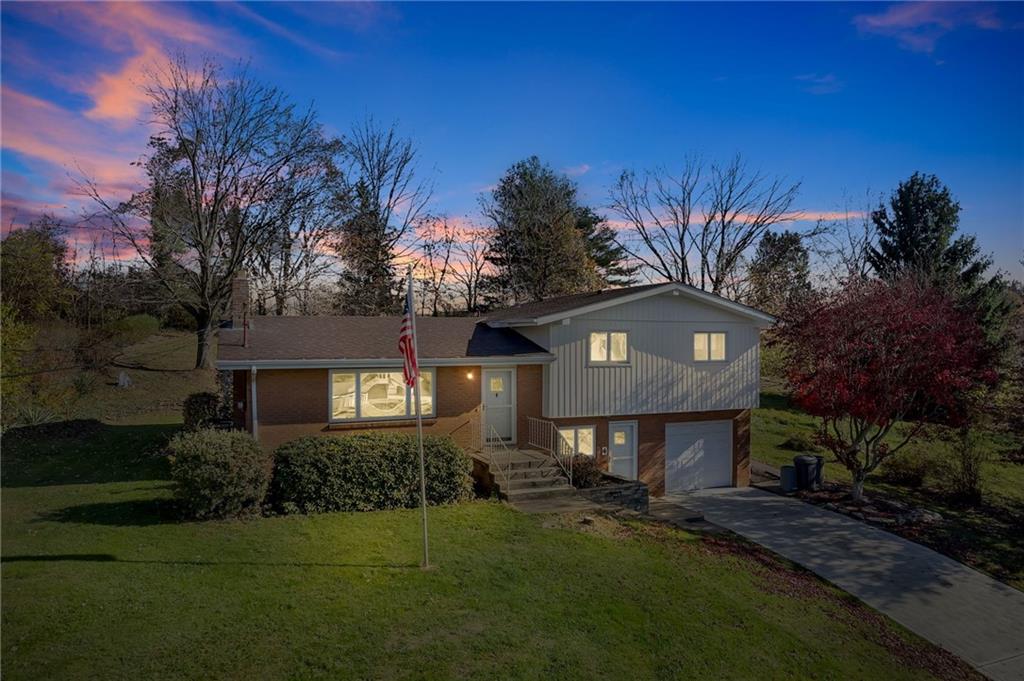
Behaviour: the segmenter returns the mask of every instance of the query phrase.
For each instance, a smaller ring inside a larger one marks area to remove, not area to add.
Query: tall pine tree
[[[878,246],[870,248],[868,262],[881,278],[890,280],[911,272],[949,290],[961,303],[971,308],[992,344],[1004,347],[1008,344],[1008,320],[1012,304],[1006,294],[1006,284],[999,275],[986,278],[986,272],[992,264],[991,258],[982,255],[975,236],[962,234],[953,239],[959,229],[960,205],[954,199],[950,191],[936,176],[915,172],[906,182],[901,182],[890,198],[888,206],[881,204],[870,216],[878,234]]]
[[[623,253],[612,241],[609,228],[600,217],[579,203],[577,187],[574,182],[533,156],[510,167],[482,206],[483,213],[492,223],[488,258],[495,270],[486,283],[487,295],[492,305],[524,302],[600,289],[610,283],[623,283],[630,272],[621,263]]]

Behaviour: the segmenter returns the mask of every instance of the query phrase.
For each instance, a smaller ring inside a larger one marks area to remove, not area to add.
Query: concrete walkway
[[[927,548],[861,522],[800,501],[752,488],[724,488],[668,496],[664,499],[703,512],[708,521],[718,524],[811,570],[926,639],[953,652],[987,676],[1000,681],[1024,681],[1024,592],[1014,589]]]

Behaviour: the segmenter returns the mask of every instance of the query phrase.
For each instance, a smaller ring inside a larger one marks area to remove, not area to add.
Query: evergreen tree
[[[867,259],[880,278],[892,280],[906,273],[914,273],[952,292],[958,301],[973,311],[991,343],[1004,348],[1008,343],[1008,319],[1012,304],[1006,294],[1006,284],[999,275],[987,279],[984,275],[992,264],[991,258],[982,255],[975,236],[962,234],[953,239],[959,227],[960,207],[947,187],[934,175],[915,173],[906,181],[901,183],[890,198],[888,208],[883,203],[870,215],[878,234],[878,245],[870,249]]]
[[[359,181],[354,190],[354,214],[342,224],[337,250],[344,264],[344,269],[339,279],[339,298],[336,308],[341,314],[356,315],[383,315],[398,313],[401,285],[393,266],[393,253],[388,240],[380,237],[387,227],[382,222],[378,203],[371,198],[366,183]]]
[[[617,242],[615,231],[609,226],[605,217],[597,214],[590,206],[578,206],[576,210],[576,225],[583,238],[590,255],[604,284],[614,286],[628,286],[635,282],[638,266],[628,262],[628,255],[623,247]]]
[[[610,229],[592,212],[580,205],[576,184],[534,156],[510,166],[482,207],[483,213],[492,223],[488,259],[496,271],[488,279],[484,287],[488,300],[493,304],[517,303],[600,289],[609,282],[605,277],[618,276],[620,252],[611,244]]]
[[[779,233],[766,232],[759,243],[749,269],[750,287],[750,302],[754,306],[778,317],[790,304],[797,302],[811,291],[810,278],[809,254],[799,234],[789,231]]]

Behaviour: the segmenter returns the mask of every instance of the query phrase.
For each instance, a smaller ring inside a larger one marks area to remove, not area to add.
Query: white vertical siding
[[[749,408],[757,406],[759,393],[759,328],[741,316],[677,296],[666,295],[649,298],[573,318],[568,325],[557,322],[547,326],[551,351],[557,358],[544,368],[545,388],[544,413],[551,417],[599,416]],[[625,366],[587,366],[588,339],[590,331],[628,331],[630,362]],[[692,334],[697,331],[724,331],[727,335],[727,358],[725,362],[694,363],[692,356]]]

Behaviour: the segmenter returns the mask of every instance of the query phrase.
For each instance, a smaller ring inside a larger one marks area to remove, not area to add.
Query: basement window
[[[571,448],[573,453],[582,454],[588,456],[593,456],[595,449],[595,426],[575,426],[573,427],[559,428],[559,433],[567,448]]]

